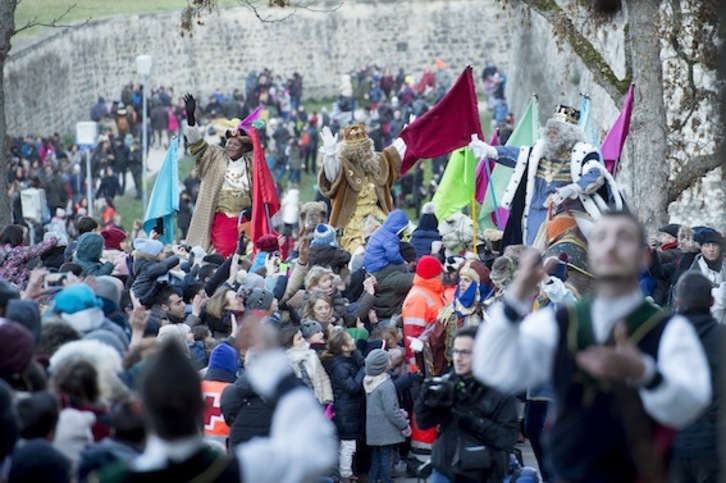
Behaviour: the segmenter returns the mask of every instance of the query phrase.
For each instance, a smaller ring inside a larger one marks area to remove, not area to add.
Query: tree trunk
[[[0,226],[4,226],[12,221],[12,214],[10,200],[8,195],[7,172],[9,148],[5,110],[4,74],[2,84],[0,84]],[[17,0],[0,0],[0,74],[4,73],[4,65],[11,47],[11,39],[15,30],[15,22],[14,17],[17,4]]]
[[[626,41],[630,44],[632,60],[633,80],[635,84],[635,99],[628,142],[631,185],[631,194],[627,201],[631,209],[646,226],[650,229],[667,223],[669,166],[666,157],[667,146],[666,127],[666,116],[663,95],[663,81],[662,62],[660,56],[661,49],[658,26],[660,0],[639,0],[628,2],[629,29]]]

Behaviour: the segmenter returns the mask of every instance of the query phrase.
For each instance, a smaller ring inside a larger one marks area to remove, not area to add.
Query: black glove
[[[195,119],[194,114],[196,110],[196,101],[192,94],[186,94],[183,98],[185,102],[187,117],[187,122],[188,126],[195,126]]]

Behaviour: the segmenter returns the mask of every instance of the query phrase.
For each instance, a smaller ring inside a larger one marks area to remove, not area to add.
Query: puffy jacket
[[[85,482],[91,473],[98,471],[112,463],[119,462],[129,463],[143,452],[140,448],[129,443],[112,438],[107,438],[100,442],[86,447],[81,454],[78,469],[78,473],[79,481]]]
[[[471,443],[484,445],[489,448],[492,458],[492,467],[488,474],[473,475],[469,474],[461,474],[476,481],[489,482],[501,482],[506,474],[508,456],[515,445],[518,433],[518,417],[513,397],[502,394],[477,382],[472,378],[463,379],[453,375],[444,377],[453,384],[454,396],[453,406],[448,407],[440,406],[432,407],[424,403],[428,391],[426,387],[421,391],[415,405],[415,414],[418,425],[423,429],[439,426],[439,434],[433,446],[432,461],[433,467],[453,481],[457,476],[455,467],[452,463],[462,434],[472,437]]]
[[[339,355],[324,361],[324,366],[329,375],[334,395],[334,409],[335,416],[333,420],[338,432],[338,438],[342,440],[354,440],[362,438],[365,412],[365,395],[362,384],[365,374],[364,360],[361,352],[357,351],[350,357]]]
[[[437,320],[439,310],[446,304],[443,298],[443,287],[442,282],[438,278],[430,279],[425,279],[415,274],[412,288],[403,303],[402,312],[404,335],[404,341],[407,359],[410,364],[415,363],[415,357],[410,347],[410,343],[408,337],[416,338],[420,337],[428,325]]]
[[[104,240],[102,236],[94,231],[89,233],[85,233],[79,237],[75,255],[76,263],[82,268],[84,276],[92,275],[95,276],[110,275],[114,269],[114,265],[110,262],[102,263],[100,261],[104,245]]]
[[[413,284],[415,274],[410,272],[405,264],[403,265],[389,265],[382,270],[373,274],[377,281],[374,308],[379,318],[387,319],[393,316],[401,313],[403,304]]]
[[[405,262],[400,252],[400,240],[398,234],[409,225],[409,221],[404,212],[400,210],[395,210],[390,213],[381,227],[373,233],[367,244],[364,259],[364,267],[369,272],[376,272],[381,270],[390,264],[404,264]]]
[[[136,255],[134,259],[133,266],[135,277],[131,289],[138,298],[142,305],[149,307],[154,305],[154,298],[158,290],[158,286],[156,282],[157,278],[170,272],[168,271],[179,263],[179,256],[172,256],[160,262],[154,259],[150,259],[143,255]]]
[[[242,374],[235,383],[228,386],[224,389],[221,399],[221,410],[226,423],[230,427],[229,440],[230,449],[250,440],[255,437],[269,437],[274,407],[261,398],[252,388],[246,375]]]
[[[422,257],[422,256],[431,254],[431,246],[434,241],[441,241],[442,238],[438,230],[424,230],[418,227],[411,235],[410,243],[414,246],[418,258]]]

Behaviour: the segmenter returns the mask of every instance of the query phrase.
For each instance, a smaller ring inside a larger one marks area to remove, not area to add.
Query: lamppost
[[[143,79],[143,83],[142,92],[143,96],[142,107],[142,172],[142,218],[146,215],[147,203],[147,178],[148,156],[148,110],[147,106],[149,82],[152,66],[152,57],[149,55],[140,55],[136,57],[137,72]]]

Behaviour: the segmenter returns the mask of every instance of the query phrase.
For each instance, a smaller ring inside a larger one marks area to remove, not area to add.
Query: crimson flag
[[[405,174],[419,159],[429,159],[448,154],[460,148],[469,144],[472,134],[477,134],[480,140],[484,138],[481,127],[474,81],[471,66],[467,66],[452,87],[440,101],[426,113],[404,128],[399,137],[406,143],[406,150],[401,169],[401,175]]]
[[[264,151],[259,140],[256,127],[248,130],[253,146],[253,182],[252,205],[251,233],[252,241],[256,242],[261,236],[269,234],[276,234],[271,225],[271,217],[279,211],[281,206],[277,190],[265,158]]]

